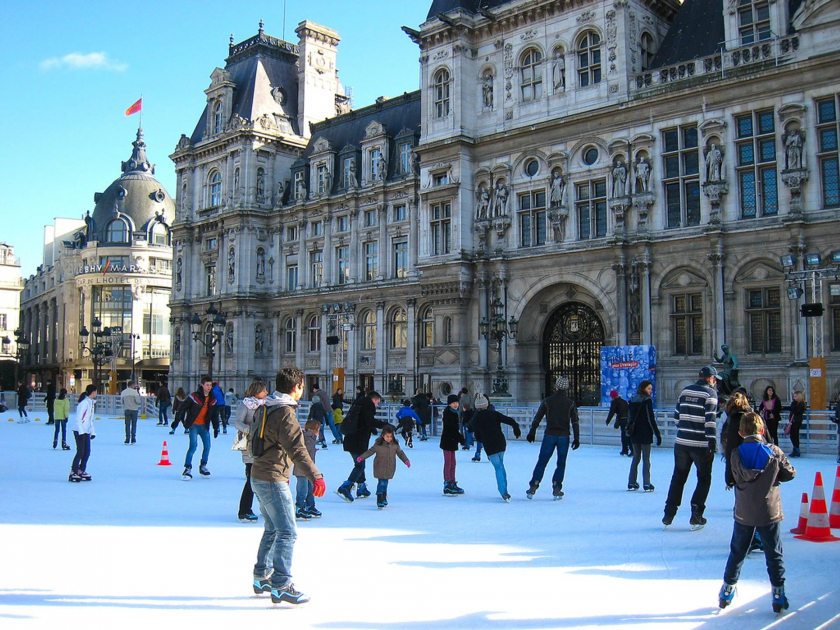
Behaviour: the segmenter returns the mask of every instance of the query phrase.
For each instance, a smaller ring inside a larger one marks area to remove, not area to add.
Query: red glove
[[[408,461],[407,460],[406,465],[409,469],[411,466],[411,465],[410,461]]]
[[[361,456],[356,458],[357,463],[361,463],[363,461]]]
[[[320,478],[315,481],[313,485],[313,495],[318,498],[323,497],[326,491],[326,485],[324,479]]]

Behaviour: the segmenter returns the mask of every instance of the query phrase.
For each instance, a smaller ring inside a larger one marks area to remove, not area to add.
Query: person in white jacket
[[[87,386],[77,402],[75,417],[70,424],[76,441],[76,453],[72,463],[69,481],[74,482],[89,481],[93,478],[86,472],[86,467],[90,454],[90,440],[95,438],[94,418],[95,406],[95,400],[97,396],[97,387],[91,384]]]

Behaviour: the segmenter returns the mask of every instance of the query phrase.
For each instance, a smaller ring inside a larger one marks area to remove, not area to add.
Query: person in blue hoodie
[[[763,542],[767,569],[772,587],[772,607],[777,614],[790,607],[785,594],[785,571],[780,526],[783,516],[779,483],[791,480],[795,477],[796,471],[780,448],[764,441],[764,423],[760,416],[752,411],[742,415],[739,432],[745,441],[731,453],[731,468],[735,483],[734,527],[730,547],[730,551],[719,596],[719,607],[724,608],[732,602],[743,563],[750,548],[754,533],[758,531]]]

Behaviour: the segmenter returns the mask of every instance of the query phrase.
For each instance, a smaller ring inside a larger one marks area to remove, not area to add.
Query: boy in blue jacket
[[[780,526],[783,517],[780,493],[780,483],[794,479],[796,472],[783,452],[777,446],[764,442],[764,422],[758,414],[751,412],[742,415],[739,433],[745,440],[732,454],[731,468],[735,483],[734,527],[729,556],[724,574],[724,582],[719,595],[719,607],[724,608],[732,602],[742,566],[756,529],[763,540],[767,569],[772,587],[772,604],[774,612],[779,613],[790,607],[784,590],[785,572]]]

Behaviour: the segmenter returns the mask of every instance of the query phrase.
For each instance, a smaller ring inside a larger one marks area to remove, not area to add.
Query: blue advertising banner
[[[655,383],[656,367],[656,347],[651,345],[640,345],[636,346],[614,346],[602,347],[600,351],[601,379],[601,405],[609,407],[611,403],[610,391],[615,389],[621,397],[628,401],[636,392],[639,384],[644,380],[649,380]],[[653,403],[656,408],[656,389],[654,386],[653,397]]]

